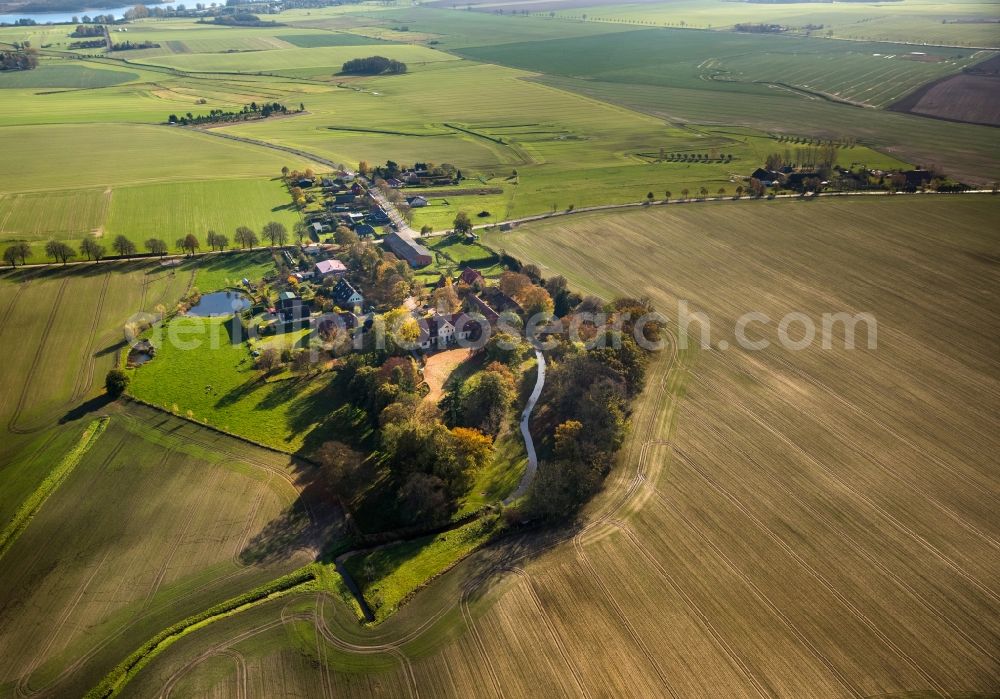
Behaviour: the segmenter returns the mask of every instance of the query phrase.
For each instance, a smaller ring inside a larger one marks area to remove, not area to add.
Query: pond
[[[251,300],[241,293],[232,291],[224,291],[202,295],[198,303],[189,309],[188,314],[193,316],[212,317],[233,315],[251,306]]]

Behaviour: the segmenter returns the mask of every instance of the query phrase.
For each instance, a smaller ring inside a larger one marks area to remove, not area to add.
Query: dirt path
[[[540,350],[535,349],[538,370],[536,383],[529,397],[521,417],[520,428],[525,443],[528,459],[528,463],[524,474],[518,486],[512,494],[505,499],[504,503],[509,504],[523,496],[527,491],[533,481],[537,471],[538,462],[536,453],[529,427],[530,417],[544,386],[546,365],[544,356]]]

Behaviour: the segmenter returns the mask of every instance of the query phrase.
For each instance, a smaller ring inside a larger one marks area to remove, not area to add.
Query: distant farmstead
[[[402,236],[396,232],[392,232],[384,238],[384,242],[387,248],[395,255],[399,258],[404,260],[413,267],[424,267],[432,263],[433,258],[430,250],[417,242],[407,237]]]

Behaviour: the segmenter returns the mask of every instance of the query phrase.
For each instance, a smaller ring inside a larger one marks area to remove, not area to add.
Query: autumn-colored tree
[[[549,293],[544,288],[532,285],[524,289],[518,294],[517,299],[525,313],[526,318],[539,314],[551,314],[554,309],[554,303]]]
[[[532,285],[530,278],[524,274],[508,271],[502,274],[499,281],[499,287],[503,293],[512,298],[516,298],[523,290]]]
[[[494,449],[492,439],[476,429],[463,427],[456,427],[451,430],[455,450],[462,469],[467,472],[474,472],[488,465],[492,459]]]
[[[450,278],[446,278],[444,285],[433,292],[433,299],[435,307],[442,312],[447,313],[456,313],[461,307],[461,302],[456,291],[453,286]]]

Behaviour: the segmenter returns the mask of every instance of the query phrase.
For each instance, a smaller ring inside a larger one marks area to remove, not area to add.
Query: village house
[[[430,250],[412,239],[402,236],[396,231],[386,236],[383,241],[388,250],[401,259],[405,261],[413,267],[423,267],[431,264],[433,260]]]
[[[344,309],[349,309],[361,306],[364,302],[363,296],[345,279],[341,278],[332,290],[332,295],[335,302],[338,306]]]
[[[466,314],[460,313],[458,314],[435,314],[419,321],[420,327],[419,345],[424,351],[435,348],[443,349],[462,341],[469,341],[474,342],[481,336],[482,328],[477,321]]]
[[[319,261],[314,267],[315,274],[319,278],[325,278],[329,276],[340,276],[346,273],[347,269],[342,261],[335,259]]]
[[[278,301],[276,307],[277,312],[283,321],[288,322],[296,320],[301,320],[309,315],[308,309],[304,304],[302,299],[292,292],[288,291],[281,291],[278,296]]]
[[[420,208],[428,206],[428,200],[424,197],[418,195],[407,199],[407,204],[412,208]]]
[[[459,278],[459,281],[473,287],[478,287],[480,288],[485,285],[485,278],[480,272],[472,268],[466,267],[461,274]]]
[[[471,293],[467,298],[467,301],[472,310],[481,314],[491,326],[496,324],[499,319],[499,313],[495,310],[479,296]]]

